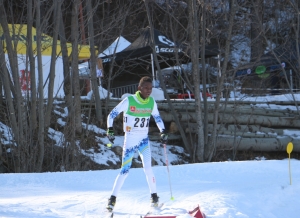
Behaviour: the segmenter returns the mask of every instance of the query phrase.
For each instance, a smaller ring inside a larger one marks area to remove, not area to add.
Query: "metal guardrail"
[[[117,98],[121,98],[122,95],[126,93],[133,94],[137,91],[138,86],[138,82],[137,84],[133,84],[125,86],[115,87],[117,88],[111,88],[111,93],[113,93],[113,97]]]

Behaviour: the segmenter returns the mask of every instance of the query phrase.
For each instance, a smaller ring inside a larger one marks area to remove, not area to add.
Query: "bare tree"
[[[175,111],[174,107],[173,107],[166,89],[163,78],[162,78],[160,66],[159,64],[157,55],[155,51],[154,38],[154,29],[150,11],[149,6],[149,1],[145,0],[145,4],[148,20],[151,31],[151,35],[152,45],[151,45],[153,53],[153,58],[155,62],[155,65],[159,73],[158,74],[160,82],[161,80],[161,85],[164,92],[164,96],[166,97],[168,104],[171,110],[171,112],[178,127],[184,143],[184,145],[187,151],[191,154],[193,152],[191,152],[189,144],[185,135],[182,127]]]
[[[251,60],[254,61],[258,59],[263,53],[263,47],[264,49],[263,43],[264,41],[262,35],[262,31],[263,13],[263,5],[264,5],[262,0],[252,0],[250,5],[251,9],[252,20],[251,25]]]
[[[194,92],[196,108],[197,120],[196,120],[198,127],[198,140],[196,144],[193,146],[195,146],[194,151],[196,155],[197,160],[198,160],[203,163],[204,159],[204,139],[202,111],[201,105],[200,88],[199,83],[200,85],[199,70],[199,38],[200,40],[199,34],[199,30],[198,15],[199,5],[196,0],[190,0],[188,3],[190,13],[189,14],[189,26],[188,31],[190,38],[191,53],[192,71],[194,83]]]
[[[48,86],[48,100],[45,117],[45,125],[47,128],[50,124],[50,121],[53,104],[54,87],[55,73],[55,68],[57,53],[57,46],[58,38],[59,26],[60,22],[58,18],[61,16],[57,13],[58,4],[61,4],[57,2],[59,1],[53,1],[53,5],[54,11],[53,9],[54,25],[53,38],[52,49],[50,65],[49,79]]]
[[[217,94],[215,104],[215,108],[213,122],[214,127],[212,132],[208,149],[206,152],[207,156],[206,157],[208,161],[212,161],[211,160],[214,154],[216,148],[217,134],[217,127],[219,110],[220,104],[220,100],[222,93],[224,80],[225,78],[228,65],[229,56],[230,52],[231,39],[234,22],[234,18],[236,11],[236,2],[235,0],[231,0],[230,3],[231,7],[230,8],[229,22],[228,20],[229,27],[227,33],[226,44],[225,42],[224,60],[223,65],[221,69],[221,75],[219,75],[218,81]]]
[[[102,41],[106,41],[106,40],[110,41],[110,42],[123,34],[127,24],[128,20],[131,20],[134,16],[142,10],[141,3],[137,2],[133,0],[127,1],[123,1],[119,0],[114,2],[115,7],[110,7],[110,3],[107,4],[107,8],[103,4],[102,8],[105,12],[103,11],[101,19],[101,28],[102,26],[101,32],[101,36],[99,37]],[[111,92],[111,83],[114,79],[114,78],[123,73],[127,70],[123,67],[114,68],[115,66],[115,61],[113,56],[110,64],[108,69],[104,73],[104,78],[102,79],[103,83],[106,83],[107,92]],[[107,96],[105,104],[105,114],[108,114],[108,103],[110,99],[110,96]],[[103,50],[102,45],[99,45],[99,51]],[[113,53],[115,57],[116,47]],[[106,36],[114,37],[112,39]],[[130,21],[129,21],[130,25],[132,25]],[[136,4],[138,6],[135,8]]]
[[[35,61],[33,52],[32,41],[33,37],[32,36],[33,14],[33,5],[32,0],[28,0],[27,5],[27,43],[28,47],[27,48],[29,62],[30,74],[30,80],[32,81],[36,81],[35,70]],[[31,96],[30,94],[31,99],[30,106],[31,110],[30,111],[30,130],[34,132],[37,126],[37,115],[36,111],[37,105],[37,97],[36,93],[37,91],[35,82],[30,83],[31,92]],[[27,68],[26,70],[28,74],[28,67],[26,67]]]
[[[91,0],[87,0],[86,4],[87,10],[88,25],[89,41],[90,49],[91,53],[91,57],[90,61],[91,65],[91,69],[90,73],[91,75],[92,87],[96,105],[96,113],[97,119],[101,126],[103,122],[102,113],[102,107],[100,99],[99,91],[97,82],[96,71],[96,53],[94,39],[94,33],[93,20],[94,12],[91,5]]]
[[[266,48],[267,44],[286,45],[292,39],[299,44],[299,1],[283,1],[267,0],[267,4],[260,0],[253,0],[249,2],[231,0],[230,2],[221,0],[203,1],[190,0],[186,1],[121,1],[96,1],[86,0],[84,23],[88,32],[91,56],[90,65],[93,91],[96,98],[96,119],[100,126],[104,126],[103,108],[109,106],[109,96],[102,106],[99,95],[95,68],[97,59],[95,45],[97,45],[100,51],[121,35],[125,34],[131,41],[136,38],[141,28],[150,25],[151,35],[153,41],[153,28],[158,29],[171,36],[174,41],[186,42],[190,48],[182,59],[175,53],[176,58],[175,65],[179,66],[188,61],[192,61],[192,72],[180,75],[195,97],[196,113],[190,113],[187,106],[184,119],[176,112],[176,105],[171,102],[161,75],[161,66],[154,51],[153,53],[155,64],[168,104],[167,108],[172,114],[168,119],[175,120],[185,148],[189,153],[193,162],[212,161],[221,142],[218,135],[219,130],[226,131],[225,126],[232,121],[231,129],[243,124],[246,129],[247,119],[240,119],[232,110],[230,115],[224,113],[229,110],[221,101],[224,83],[229,81],[233,84],[235,68],[230,59],[231,53],[237,42],[232,36],[244,35],[243,39],[250,39],[251,59],[256,60]],[[0,46],[0,61],[1,65],[0,78],[3,87],[8,120],[16,146],[11,146],[13,167],[16,172],[40,172],[49,166],[50,170],[56,170],[58,166],[65,165],[67,170],[82,169],[79,146],[84,147],[86,142],[82,140],[82,117],[79,82],[78,55],[80,45],[78,20],[80,0],[64,1],[51,1],[29,0],[14,9],[14,2],[0,1],[0,23],[4,33],[3,42]],[[58,55],[63,57],[64,90],[68,114],[65,127],[55,124],[53,85],[56,75],[55,68]],[[211,40],[218,42],[222,50],[219,76],[215,78],[217,85],[216,101],[212,107],[206,99],[206,85],[212,81],[206,68],[207,63],[217,67],[217,61],[213,59],[207,61],[205,47]],[[25,71],[31,81],[31,89],[24,93],[20,88],[17,52],[18,38],[26,42],[27,47]],[[53,36],[48,91],[46,106],[44,97],[44,77],[47,72],[43,72],[42,49],[43,51],[43,33]],[[291,93],[294,93],[292,76],[298,78],[296,85],[300,86],[298,68],[300,62],[299,47],[295,47],[298,59],[288,64],[290,68],[282,70],[285,82]],[[65,140],[63,148],[56,147],[47,137],[49,128],[55,126],[64,133]],[[113,64],[106,70],[104,80],[109,92],[113,78],[131,70],[121,66],[118,71]],[[234,158],[240,142],[237,137],[246,133],[236,130],[234,135],[235,139],[232,153]],[[14,23],[27,24],[27,39],[20,35],[20,31]],[[184,129],[195,122],[195,136],[191,133],[189,138]],[[279,10],[286,11],[290,18],[275,12]],[[274,52],[279,65],[282,59],[278,53]],[[203,85],[203,102],[200,94],[200,84]],[[35,39],[32,32],[35,26],[38,34]],[[274,28],[270,23],[273,18],[277,20]],[[58,40],[60,40],[61,54],[58,54]],[[72,42],[72,49],[68,48],[67,40]],[[45,19],[41,20],[41,13],[45,13]],[[272,122],[276,123],[278,119],[272,118]],[[247,140],[246,144],[250,146],[251,140]],[[37,48],[33,49],[36,38]],[[215,14],[214,7],[220,9]],[[39,85],[35,88],[35,80]],[[10,66],[8,71],[5,63]],[[86,119],[92,120],[92,115]]]
[[[38,139],[39,145],[37,162],[37,166],[36,170],[39,172],[43,171],[42,170],[42,166],[44,157],[44,132],[45,128],[44,109],[44,103],[43,82],[43,75],[42,58],[42,54],[41,31],[40,16],[41,18],[40,9],[40,0],[35,0],[36,6],[36,18],[37,16],[36,27],[37,31],[36,32],[37,54],[38,80],[39,105],[39,120]]]
[[[71,35],[72,43],[72,60],[71,64],[72,68],[72,76],[73,92],[74,96],[73,103],[73,107],[74,107],[71,114],[73,114],[75,132],[79,134],[83,133],[82,132],[81,110],[80,90],[79,86],[79,82],[78,61],[78,39],[79,35],[78,32],[79,28],[78,21],[78,14],[80,1],[78,0],[73,0],[72,17]]]
[[[13,110],[13,102],[8,102],[8,104],[12,106],[10,108],[12,115],[11,123],[15,139],[18,146],[16,156],[17,156],[16,171],[18,172],[22,172],[26,166],[21,164],[25,159],[25,155],[22,151],[24,148],[25,142],[23,139],[24,127],[26,130],[26,123],[23,122],[23,113],[24,111],[22,102],[23,100],[19,81],[18,66],[17,56],[15,50],[17,47],[17,41],[13,41],[10,32],[8,25],[6,13],[4,6],[3,0],[0,0],[0,22],[4,33],[9,62],[11,70],[12,80],[14,85],[13,87],[14,91],[12,92],[14,95],[14,102],[16,106],[16,110]],[[5,78],[5,83],[10,84],[12,83],[6,75],[7,71],[4,70]],[[12,85],[10,89],[6,88],[6,95],[10,95],[12,90]],[[17,34],[13,28],[13,34]],[[5,59],[4,61],[1,63],[5,63]]]
[[[62,54],[63,68],[64,81],[63,85],[63,89],[65,94],[66,104],[68,108],[68,112],[72,110],[72,91],[71,78],[70,71],[69,60],[67,44],[67,40],[66,36],[65,29],[66,28],[63,20],[63,12],[60,6],[59,9],[58,13],[60,13],[60,23],[59,34],[61,45]]]
[[[0,43],[0,55],[1,71],[0,69],[1,77],[1,81],[3,81],[4,95],[6,96],[5,100],[6,100],[7,109],[9,116],[8,120],[10,121],[10,124],[13,131],[13,133],[18,131],[17,124],[18,126],[15,114],[15,108],[14,110],[13,100],[11,94],[9,74],[8,70],[7,72],[5,57],[4,52],[3,45],[4,44]],[[17,166],[13,166],[16,167],[16,172],[20,172],[20,171],[17,164]],[[15,139],[18,140],[18,135],[17,136],[16,134]],[[13,153],[14,155],[14,150]]]

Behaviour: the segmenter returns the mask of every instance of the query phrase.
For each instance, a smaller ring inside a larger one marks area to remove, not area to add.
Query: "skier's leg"
[[[112,193],[113,196],[117,196],[128,174],[129,173],[123,174],[121,174],[121,171],[116,178],[114,184],[113,188]]]
[[[130,146],[132,142],[131,138],[129,135],[125,134],[124,144],[123,148],[122,163],[121,167],[120,172],[115,180],[113,188],[112,193],[113,196],[117,196],[126,178],[127,177],[132,164],[132,159],[134,155],[135,151],[135,147]]]
[[[152,170],[152,164],[151,151],[149,142],[149,138],[148,137],[144,139],[143,139],[140,144],[138,150],[143,164],[143,168],[145,173],[149,188],[151,194],[154,193],[156,193],[156,180]]]

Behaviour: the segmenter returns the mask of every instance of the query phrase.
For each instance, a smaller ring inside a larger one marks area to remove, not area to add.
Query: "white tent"
[[[101,53],[100,52],[99,57],[102,57],[114,54],[115,53],[119,52],[123,50],[128,47],[131,43],[123,37],[121,36],[119,37],[109,46]]]
[[[23,24],[8,24],[10,36],[14,39],[14,44],[17,40],[17,45],[15,49],[18,60],[18,64],[19,78],[22,94],[26,94],[31,92],[31,83],[35,82],[37,87],[38,85],[39,77],[37,59],[36,29],[32,26],[32,47],[34,52],[35,62],[35,67],[36,81],[30,81],[30,66],[28,65],[29,59],[27,49],[27,25]],[[48,94],[49,76],[53,43],[53,38],[45,34],[42,34],[42,63],[44,94],[44,98],[48,98]],[[57,55],[55,63],[55,76],[54,81],[53,96],[64,97],[65,94],[63,88],[64,77],[63,72],[63,65],[61,49],[60,41],[58,39],[56,51]],[[78,51],[79,49],[78,58],[80,60],[85,60],[90,58],[90,47],[87,45],[78,45]],[[8,52],[6,49],[6,40],[4,40],[4,31],[0,26],[0,35],[3,40],[2,41],[4,49],[6,65],[9,72],[11,72],[11,70]],[[68,54],[70,55],[72,50],[72,43],[67,43]]]
[[[103,57],[107,55],[111,55],[114,54],[115,51],[116,53],[121,51],[128,47],[131,43],[127,40],[124,37],[120,36],[109,46],[101,53],[100,53],[98,57]],[[83,62],[85,63],[79,64],[79,72],[80,76],[86,76],[90,74],[89,66],[88,62]]]

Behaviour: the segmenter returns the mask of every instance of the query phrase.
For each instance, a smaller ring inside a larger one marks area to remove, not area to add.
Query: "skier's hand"
[[[166,130],[162,130],[161,135],[160,134],[161,140],[160,139],[161,143],[166,144],[168,140],[168,135]]]
[[[106,132],[108,138],[110,142],[114,143],[115,138],[114,133],[113,127],[109,127],[107,130],[107,134]]]

